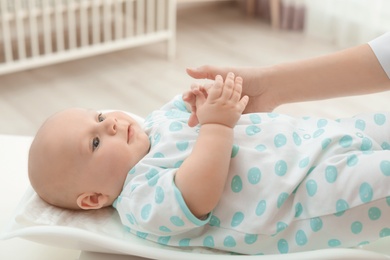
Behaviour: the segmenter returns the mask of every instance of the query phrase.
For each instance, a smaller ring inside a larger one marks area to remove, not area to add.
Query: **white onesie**
[[[147,117],[144,125],[151,142],[150,152],[129,172],[122,192],[114,204],[126,229],[137,236],[165,245],[187,247],[199,246],[245,254],[287,253],[333,247],[351,247],[370,242],[390,234],[390,113],[374,113],[341,120],[331,120],[320,118],[296,118],[274,113],[243,114],[234,129],[234,145],[232,149],[230,168],[224,194],[216,207],[205,220],[198,219],[191,213],[174,182],[175,173],[185,159],[189,156],[197,138],[199,127],[189,128],[187,122],[190,114],[179,95],[169,103]]]

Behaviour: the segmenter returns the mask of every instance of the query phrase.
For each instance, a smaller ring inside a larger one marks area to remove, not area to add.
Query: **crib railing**
[[[0,75],[7,73],[89,56],[160,41],[167,41],[167,56],[173,58],[175,51],[176,4],[176,0],[0,0]]]

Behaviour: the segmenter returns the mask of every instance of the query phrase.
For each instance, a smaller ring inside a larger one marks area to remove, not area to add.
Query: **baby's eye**
[[[92,151],[95,151],[98,147],[100,143],[100,139],[97,137],[95,137],[92,141]]]
[[[102,113],[99,113],[98,118],[98,122],[101,122],[105,120],[105,115],[104,117]]]

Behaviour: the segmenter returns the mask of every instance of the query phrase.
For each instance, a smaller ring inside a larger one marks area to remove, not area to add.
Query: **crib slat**
[[[144,33],[144,27],[145,17],[144,19],[145,13],[145,0],[137,0],[136,5],[136,28],[135,35],[140,35]]]
[[[134,8],[134,1],[132,0],[127,0],[125,3],[125,19],[126,33],[126,37],[130,37],[133,36],[134,32],[134,21],[133,23],[134,15],[133,16]]]
[[[154,31],[155,29],[155,0],[147,0],[146,7],[146,33],[150,33]]]
[[[36,0],[30,0],[29,2],[28,0],[29,16],[30,34],[31,54],[32,57],[37,57],[39,54],[38,34],[37,25],[36,6]]]
[[[79,26],[80,28],[80,32],[81,46],[87,46],[88,44],[88,27],[87,8],[87,4],[89,4],[84,1],[80,1],[79,5],[80,15],[80,22]]]
[[[102,0],[104,1],[103,10],[103,30],[104,42],[108,42],[111,41],[112,37],[111,22],[111,7],[110,0]]]
[[[9,14],[8,8],[7,5],[7,0],[0,0],[1,8],[2,14],[1,12],[2,26],[2,35],[4,48],[5,62],[9,62],[13,61],[12,46],[12,41],[10,33],[9,22],[7,18]]]
[[[23,17],[16,14],[21,11],[22,7],[21,4],[21,0],[15,0],[14,3],[15,12],[16,26],[16,31],[17,43],[18,49],[17,47],[18,53],[18,60],[22,60],[26,58],[26,50],[25,35]]]
[[[71,49],[75,49],[76,47],[76,28],[75,15],[74,4],[74,0],[68,0],[67,11],[67,17],[68,23],[67,21],[68,31],[68,48]]]
[[[165,23],[166,5],[166,1],[164,0],[157,0],[157,10],[156,19],[157,21],[156,26],[156,30],[159,31],[163,30],[165,27]]]
[[[92,40],[93,44],[98,44],[100,41],[100,19],[101,21],[100,12],[100,4],[101,6],[100,0],[91,0],[93,1],[92,12]]]
[[[61,2],[57,1],[54,1],[55,5],[55,21],[56,41],[56,48],[57,52],[63,51],[64,49],[64,31],[63,14],[62,9],[63,11],[63,6]]]
[[[42,8],[43,22],[43,27],[44,47],[44,53],[47,54],[51,53],[52,52],[52,48],[51,29],[51,25],[50,12],[48,0],[41,0],[42,5],[41,10]]]
[[[120,0],[116,0],[115,3],[114,20],[115,18],[115,39],[121,39],[123,36],[123,18],[122,1]]]

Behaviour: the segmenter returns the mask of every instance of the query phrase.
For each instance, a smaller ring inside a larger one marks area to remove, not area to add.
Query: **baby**
[[[250,98],[242,95],[242,79],[229,72],[225,80],[219,75],[207,91],[198,88],[179,96],[147,117],[142,127],[133,118],[122,112],[99,113],[82,109],[69,109],[51,116],[39,130],[30,148],[29,163],[29,177],[33,187],[42,199],[55,206],[73,209],[97,209],[111,205],[116,208],[126,229],[139,237],[170,246],[195,247],[200,246],[244,254],[286,253],[332,247],[349,247],[367,243],[390,234],[390,150],[390,115],[382,113],[370,114],[336,121],[320,118],[298,118],[272,113],[260,113],[242,114]],[[189,103],[190,109],[183,100]]]

